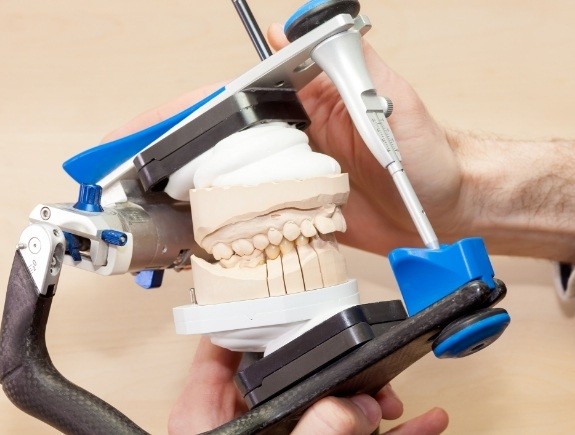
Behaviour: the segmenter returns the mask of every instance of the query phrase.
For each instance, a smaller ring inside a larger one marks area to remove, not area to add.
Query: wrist
[[[571,169],[575,158],[574,144],[567,141],[543,141],[531,142],[503,140],[495,137],[478,137],[466,134],[453,132],[448,135],[459,164],[462,176],[458,213],[461,218],[461,236],[478,235],[484,237],[491,254],[528,256],[565,261],[575,261],[575,172]]]

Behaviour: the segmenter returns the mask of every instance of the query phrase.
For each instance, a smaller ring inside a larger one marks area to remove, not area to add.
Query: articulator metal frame
[[[20,409],[66,433],[142,433],[146,432],[110,405],[67,380],[53,366],[45,343],[45,328],[63,264],[105,275],[140,272],[137,281],[145,287],[159,286],[164,269],[186,269],[191,254],[200,252],[192,238],[192,226],[187,203],[171,199],[163,192],[171,179],[183,166],[232,133],[264,121],[280,120],[304,129],[310,122],[295,93],[321,72],[314,49],[327,41],[340,41],[347,31],[362,35],[370,26],[368,18],[358,15],[359,3],[353,0],[308,1],[289,21],[285,31],[293,42],[272,56],[245,2],[233,0],[262,58],[263,62],[181,114],[137,134],[92,149],[65,162],[65,169],[82,185],[77,203],[36,206],[17,246],[9,281],[0,334],[0,381],[6,394]],[[264,358],[258,358],[237,374],[236,381],[251,410],[210,433],[224,434],[290,431],[306,408],[326,395],[372,394],[432,349],[438,357],[459,357],[474,353],[497,339],[510,321],[505,310],[490,308],[505,295],[505,285],[495,279],[481,239],[466,239],[451,245],[439,245],[428,222],[414,219],[428,248],[413,249],[399,248],[389,255],[404,300],[362,305],[346,309]],[[352,116],[369,147],[378,156],[394,177],[411,213],[422,209],[401,168],[398,149],[385,118],[391,114],[392,103],[369,89],[360,96],[341,91]]]

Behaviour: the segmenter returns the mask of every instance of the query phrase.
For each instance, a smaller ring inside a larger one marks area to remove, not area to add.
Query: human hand
[[[343,172],[349,172],[352,190],[344,212],[348,225],[347,232],[337,238],[346,244],[381,254],[387,254],[391,249],[402,245],[422,245],[415,228],[387,171],[374,158],[355,129],[337,90],[325,74],[321,74],[298,93],[312,123],[307,132],[316,150],[332,156],[341,164]],[[436,231],[445,234],[454,230],[459,218],[459,196],[462,180],[460,167],[446,131],[435,122],[411,86],[387,66],[368,43],[364,42],[364,51],[367,65],[379,94],[389,96],[394,104],[394,110],[389,122],[400,148],[405,168],[422,203]],[[274,49],[279,49],[288,43],[280,26],[274,23],[268,31],[268,38]]]
[[[212,429],[246,412],[247,408],[233,382],[233,379],[242,355],[214,345],[207,338],[202,337],[194,358],[185,387],[171,413],[169,423],[169,432],[173,435],[198,433]],[[297,434],[319,433],[328,435],[345,434],[370,434],[379,426],[381,419],[389,420],[399,418],[403,411],[403,405],[389,386],[385,386],[374,398],[364,394],[348,398],[327,397],[319,401],[307,410],[292,433]],[[397,435],[422,434],[426,435],[439,434],[446,428],[448,421],[447,414],[442,409],[436,408],[385,433]]]
[[[321,74],[298,93],[312,123],[307,131],[313,147],[318,151],[333,156],[340,164],[343,171],[350,173],[351,193],[347,204],[343,211],[348,223],[346,233],[339,235],[338,240],[351,246],[384,255],[397,246],[421,246],[421,241],[389,174],[375,159],[365,145],[354,126],[336,88],[325,74]],[[394,104],[394,110],[389,122],[400,148],[405,168],[433,226],[442,239],[459,237],[464,213],[469,208],[461,206],[459,199],[462,183],[462,173],[458,159],[446,131],[434,121],[413,89],[407,82],[388,67],[366,42],[364,48],[366,61],[375,85],[380,94],[390,97]],[[145,126],[158,122],[187,107],[217,88],[213,86],[195,91],[152,111],[147,112],[106,138],[108,140],[126,135]],[[274,48],[279,49],[288,43],[280,26],[276,23],[268,30],[268,39]]]

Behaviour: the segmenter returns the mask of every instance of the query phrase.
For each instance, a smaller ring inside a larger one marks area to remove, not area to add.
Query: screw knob
[[[128,240],[128,236],[124,233],[120,231],[109,229],[102,231],[101,235],[101,239],[106,243],[117,246],[125,246]]]
[[[102,190],[101,186],[94,184],[80,184],[80,188],[78,198],[78,200],[74,206],[76,209],[88,212],[102,212],[101,201]]]

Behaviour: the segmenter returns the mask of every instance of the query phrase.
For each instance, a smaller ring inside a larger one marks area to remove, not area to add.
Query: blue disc
[[[360,7],[359,1],[355,0],[310,0],[295,11],[287,21],[284,26],[284,32],[289,41],[292,42],[335,16],[342,14],[348,14],[354,17],[359,13]]]
[[[510,316],[505,310],[499,309],[487,309],[480,313],[476,313],[455,322],[447,327],[434,342],[433,351],[436,357],[441,358],[457,358],[467,356],[480,350],[492,344],[503,332],[510,323]]]

